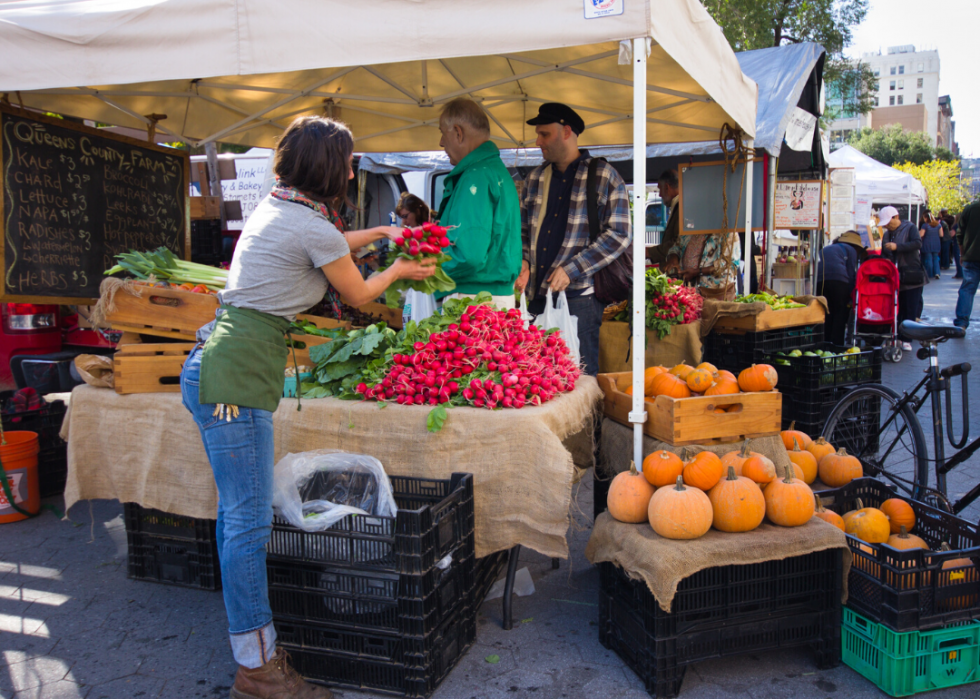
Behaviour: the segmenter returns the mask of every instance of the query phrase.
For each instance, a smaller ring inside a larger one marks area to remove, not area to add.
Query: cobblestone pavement
[[[32,521],[0,526],[0,699],[181,699],[226,697],[236,671],[225,633],[226,623],[221,594],[126,579],[126,541],[120,504],[102,501],[74,507],[70,521],[58,521],[50,512]],[[435,693],[434,699],[617,697],[639,699],[648,696],[636,675],[598,642],[596,597],[599,577],[582,555],[590,532],[593,481],[587,475],[576,492],[578,506],[569,534],[572,558],[553,571],[549,559],[525,550],[520,565],[529,567],[536,589],[533,595],[514,600],[515,629],[502,631],[500,600],[486,602],[479,612],[477,642]],[[741,697],[856,698],[885,696],[870,683],[845,666],[820,672],[808,650],[788,650],[701,662],[688,668],[681,692],[685,699]],[[926,289],[926,315],[937,322],[951,316],[957,285],[946,276]],[[946,343],[940,352],[943,362],[970,361],[980,368],[980,321],[963,341]],[[884,368],[884,382],[897,388],[908,384],[924,364],[912,355]],[[980,479],[977,458],[950,477],[951,494]],[[936,699],[977,697],[977,684],[930,693]],[[372,697],[371,693],[344,692],[347,697]],[[966,515],[975,521],[980,511],[975,505]]]

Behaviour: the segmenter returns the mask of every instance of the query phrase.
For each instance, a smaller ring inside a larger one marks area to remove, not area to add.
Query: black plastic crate
[[[957,622],[980,618],[980,527],[930,506],[909,500],[916,516],[913,533],[925,540],[932,551],[918,550],[900,551],[884,544],[868,544],[852,536],[846,537],[853,556],[848,583],[848,605],[864,616],[900,632],[938,628]],[[879,507],[884,500],[897,496],[888,486],[872,478],[860,478],[842,487],[819,493],[824,506],[840,514],[856,509],[856,501],[860,499],[864,507]],[[970,558],[975,567],[943,570],[943,562],[958,558]],[[953,550],[946,552],[937,551],[944,541]]]
[[[67,408],[63,401],[43,402],[38,409],[20,412],[16,412],[10,400],[15,391],[0,392],[0,407],[2,407],[2,423],[4,431],[29,431],[37,433],[39,442],[38,469],[40,497],[45,498],[62,494],[64,490],[67,473],[67,444],[59,435],[62,424]]]
[[[474,642],[476,634],[475,614],[471,612],[449,619],[424,641],[428,649],[421,663],[417,655],[406,662],[394,662],[381,659],[378,653],[395,652],[399,643],[407,643],[407,639],[374,636],[369,638],[353,639],[348,635],[345,642],[341,636],[313,637],[318,641],[325,641],[332,649],[316,648],[294,642],[296,635],[287,632],[286,638],[280,635],[279,642],[291,655],[295,669],[306,678],[316,683],[358,690],[362,689],[411,697],[427,697],[436,689]],[[283,627],[277,621],[277,629]],[[340,649],[334,649],[339,643]]]
[[[438,561],[472,537],[474,529],[473,478],[470,474],[454,473],[450,479],[444,480],[391,476],[390,480],[398,509],[397,517],[345,517],[328,530],[320,532],[306,532],[295,528],[279,517],[274,517],[272,534],[267,549],[269,555],[280,558],[336,566],[349,566],[395,573],[420,574],[429,571]]]
[[[826,343],[821,343],[810,349],[834,352],[834,357],[792,356],[775,354],[765,355],[765,362],[774,366],[779,374],[779,390],[802,390],[813,391],[880,382],[882,367],[882,350],[878,348],[868,348],[852,354],[843,354],[848,348]]]
[[[149,508],[145,508],[136,503],[124,503],[124,517],[127,533],[146,534],[163,537],[204,542],[216,540],[216,520],[194,518],[164,512]]]
[[[470,591],[469,600],[470,608],[476,610],[483,604],[491,587],[503,574],[509,561],[510,550],[504,550],[476,560],[474,570],[474,576],[475,582]]]
[[[599,592],[599,640],[603,646],[615,652],[643,681],[649,694],[658,697],[674,697],[679,694],[687,665],[707,659],[807,645],[816,653],[819,668],[828,669],[839,665],[841,657],[841,606],[828,611],[767,616],[741,622],[737,616],[729,622],[671,637],[659,637],[646,631],[634,608],[627,601]]]
[[[220,219],[196,220],[191,222],[191,261],[202,264],[215,265],[222,261],[223,251],[222,229]]]
[[[346,628],[375,632],[399,633],[420,636],[430,633],[454,612],[468,606],[469,592],[472,587],[474,560],[471,551],[468,556],[455,555],[447,570],[434,567],[425,573],[416,575],[320,565],[272,557],[267,558],[269,597],[274,618],[278,621],[316,622],[342,625]],[[465,553],[466,544],[461,544],[456,554]]]
[[[724,334],[714,330],[704,339],[703,361],[712,363],[720,369],[726,369],[737,373],[752,364],[763,362],[765,357],[780,351],[805,350],[812,348],[823,342],[824,324],[818,324],[758,332],[747,332],[743,334]]]
[[[644,582],[630,579],[621,569],[610,563],[599,564],[600,586],[605,594],[624,602],[647,632],[660,639],[758,618],[832,611],[840,607],[843,579],[843,549],[830,549],[800,556],[748,565],[718,566],[702,570],[680,582],[669,613],[662,610]]]
[[[780,374],[780,383],[777,387],[783,395],[782,408],[782,429],[788,429],[790,424],[795,422],[798,429],[816,437],[822,434],[823,426],[835,406],[852,388],[834,387],[824,389],[812,390],[790,388],[784,389],[781,383],[782,379]]]
[[[67,462],[66,445],[62,444],[58,446],[54,446],[41,450],[38,455],[38,466],[39,488],[40,498],[46,498],[56,496],[64,493],[67,476]]]
[[[217,544],[215,540],[197,541],[161,537],[127,531],[129,553],[128,558],[128,578],[209,590],[220,590],[221,584]]]

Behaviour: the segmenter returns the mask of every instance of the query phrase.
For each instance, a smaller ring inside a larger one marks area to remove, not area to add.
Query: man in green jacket
[[[503,308],[514,308],[514,285],[521,268],[522,252],[520,206],[515,184],[500,157],[499,149],[490,139],[490,129],[488,117],[475,102],[465,98],[458,98],[446,104],[440,116],[441,145],[445,150],[454,168],[445,179],[443,199],[439,207],[439,224],[450,229],[448,236],[453,244],[447,251],[453,259],[443,265],[443,270],[457,283],[453,295],[470,296],[485,291],[493,295],[495,304]],[[437,300],[444,298],[447,294],[436,294]]]

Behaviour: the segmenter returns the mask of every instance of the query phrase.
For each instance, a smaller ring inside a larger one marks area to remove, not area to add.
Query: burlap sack
[[[596,469],[596,477],[605,480],[629,469],[633,456],[633,428],[605,418],[602,424],[598,458]],[[764,455],[771,459],[780,473],[791,464],[781,438],[777,435],[749,440],[749,449]],[[742,442],[734,442],[721,445],[679,447],[666,444],[644,434],[643,452],[644,457],[657,450],[665,450],[681,455],[686,448],[696,451],[709,451],[721,456],[729,452],[741,449]]]
[[[441,432],[427,433],[425,425],[428,409],[421,406],[380,406],[376,403],[330,399],[304,400],[301,412],[295,399],[284,399],[273,416],[276,461],[287,454],[327,448],[371,455],[379,459],[391,475],[446,479],[455,471],[474,474],[476,556],[481,557],[521,544],[549,557],[568,558],[567,533],[575,468],[572,455],[561,443],[584,428],[591,436],[591,420],[602,395],[594,378],[582,376],[574,391],[539,407],[491,412],[467,408],[452,409]],[[74,390],[61,433],[68,442],[68,475],[65,493],[66,508],[83,499],[116,499],[190,517],[215,518],[218,494],[198,429],[176,393],[122,395],[81,385]]]
[[[98,388],[114,388],[113,360],[109,356],[82,354],[75,357],[74,364],[77,371],[86,384]]]
[[[705,299],[702,312],[701,325],[700,329],[702,338],[708,336],[718,319],[722,317],[738,318],[760,314],[769,307],[764,302],[751,303],[725,302],[712,299]],[[811,301],[816,300],[824,307],[825,311],[829,311],[826,299],[822,296],[804,295],[793,298],[797,302],[808,306]]]
[[[839,547],[844,550],[842,602],[846,602],[848,573],[851,563],[851,555],[844,532],[816,517],[802,527],[787,528],[764,523],[754,531],[734,534],[711,530],[699,539],[683,541],[663,539],[647,524],[628,524],[617,522],[605,511],[596,520],[585,554],[590,563],[611,562],[619,566],[633,579],[643,579],[663,611],[670,612],[679,582],[705,568],[730,565],[744,565],[788,558]]]
[[[689,324],[672,326],[670,333],[661,340],[657,338],[656,332],[648,330],[646,334],[645,367],[661,365],[671,367],[684,362],[693,366],[701,362],[702,350],[700,320]],[[624,322],[608,321],[601,324],[599,346],[599,373],[623,372],[632,370],[632,336],[629,324]]]

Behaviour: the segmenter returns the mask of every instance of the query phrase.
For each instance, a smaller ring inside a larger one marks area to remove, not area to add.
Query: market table
[[[468,408],[452,409],[441,432],[428,433],[425,426],[428,408],[331,399],[304,400],[299,412],[296,399],[284,399],[273,416],[276,461],[287,454],[326,448],[371,455],[379,459],[391,475],[447,479],[454,471],[474,474],[476,557],[482,557],[521,545],[553,558],[568,558],[567,532],[572,489],[576,474],[572,443],[584,427],[588,435],[602,393],[593,377],[581,377],[574,390],[542,406],[490,412]],[[68,443],[68,474],[65,492],[66,509],[84,499],[114,499],[185,516],[214,520],[217,510],[217,491],[197,427],[177,392],[123,395],[85,385],[74,388],[61,433]]]

